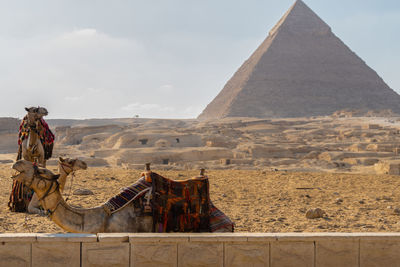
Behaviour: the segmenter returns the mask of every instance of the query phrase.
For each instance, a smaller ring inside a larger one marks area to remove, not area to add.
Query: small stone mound
[[[322,218],[326,212],[319,208],[315,208],[317,209],[311,209],[306,212],[306,218],[311,219]]]
[[[73,195],[94,195],[94,194],[91,190],[83,188],[78,189],[74,190]]]

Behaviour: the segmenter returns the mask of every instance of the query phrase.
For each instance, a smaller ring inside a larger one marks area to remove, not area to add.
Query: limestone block
[[[98,233],[97,236],[99,242],[128,242],[129,240],[129,235],[126,233]]]
[[[361,239],[360,244],[360,266],[367,267],[395,266],[400,266],[400,240],[390,240],[389,237],[386,241],[383,237],[381,240],[375,240],[373,239],[369,240],[365,240]]]
[[[111,242],[101,242],[97,243],[82,243],[82,267],[96,266],[129,266],[129,243]]]
[[[38,242],[71,242],[76,243],[97,242],[97,235],[93,234],[71,233],[65,234],[43,233],[35,235]]]
[[[0,243],[0,266],[16,267],[25,266],[30,266],[31,262],[31,244],[29,243],[24,243],[15,242],[11,243]]]
[[[203,242],[199,243],[195,242],[190,242],[186,243],[182,243],[178,244],[178,267],[188,267],[213,266],[218,267],[223,266],[223,243],[211,243]]]
[[[314,267],[314,242],[282,242],[278,242],[271,242],[271,267],[290,267],[294,266],[299,267]]]
[[[363,125],[362,128],[365,129],[381,129],[381,126],[377,124],[365,124],[367,125]]]
[[[47,266],[65,266],[67,267],[80,266],[80,243],[52,242],[39,242],[35,243],[32,243],[32,267]]]
[[[241,233],[192,233],[190,237],[190,242],[206,242],[210,243],[221,242],[243,242],[247,241],[247,237]]]
[[[190,239],[191,234],[185,233],[168,233],[168,235],[161,233],[135,233],[133,234],[128,234],[130,243],[149,243],[149,242],[153,243],[162,242],[160,243],[183,242],[189,242],[189,237]]]
[[[324,240],[318,240],[316,243],[316,266],[334,267],[338,266],[359,267],[359,239],[354,239],[332,240],[326,239]]]
[[[400,175],[400,163],[397,161],[389,162],[391,161],[386,161],[377,163],[374,166],[376,174],[385,174],[396,175]]]
[[[269,266],[269,243],[258,243],[254,244],[248,243],[225,243],[225,266],[236,267],[234,266],[240,267],[242,266],[265,267]]]
[[[30,243],[35,242],[37,239],[37,234],[33,233],[3,233],[1,234],[0,235],[0,242],[6,242]]]
[[[131,244],[131,266],[150,267],[154,266],[167,267],[177,267],[177,243],[147,243],[149,244],[141,243],[136,244]]]

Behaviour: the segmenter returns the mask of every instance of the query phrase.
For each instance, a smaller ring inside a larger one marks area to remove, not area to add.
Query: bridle
[[[47,190],[46,191],[43,196],[41,196],[38,200],[40,201],[44,199],[50,195],[58,191],[60,185],[57,179],[58,179],[59,175],[55,175],[53,178],[49,178],[42,176],[39,172],[38,165],[37,167],[36,163],[33,163],[33,165],[34,171],[32,180],[31,180],[29,185],[26,186],[31,187],[32,183],[34,182],[35,178],[38,178],[40,180],[36,183],[39,184],[41,180],[42,181],[50,181],[51,183]],[[47,211],[50,217],[53,214],[58,207],[61,201],[59,200],[54,210],[47,210]],[[56,184],[56,185],[53,191],[50,190],[54,187],[54,184]]]
[[[43,196],[39,198],[39,201],[44,199],[46,197],[56,192],[59,188],[59,184],[58,180],[57,180],[59,176],[54,176],[57,178],[50,178],[44,177],[38,172],[38,168],[36,164],[34,163],[33,162],[34,171],[33,178],[34,178],[39,178],[40,181],[47,180],[45,181],[50,181],[51,183],[49,187]],[[56,188],[51,192],[50,192],[53,187],[54,184],[56,184]],[[28,186],[30,187],[32,184],[34,180],[35,179],[32,179],[30,184]]]
[[[65,200],[66,202],[68,201],[72,190],[73,180],[75,175],[75,171],[73,170],[73,166],[67,164],[63,162],[59,161],[59,165],[64,172],[68,175],[71,173],[72,173],[71,178],[71,183],[68,194]],[[65,166],[66,167],[70,168],[70,170],[69,171],[65,170]]]
[[[39,198],[39,201],[54,193],[59,190],[60,185],[57,179],[58,179],[59,176],[56,178],[49,179],[49,178],[41,176],[39,172],[38,173],[38,169],[37,164],[33,163],[34,169],[34,173],[33,178],[34,178],[39,178],[41,182],[43,180],[49,181],[52,183],[51,184],[43,196]],[[73,173],[74,173],[73,166],[70,165],[59,161],[59,164],[63,171],[68,175],[72,172]],[[62,198],[60,198],[57,203],[55,208],[52,210],[48,209],[47,212],[50,219],[52,215],[57,209],[61,203],[62,202]],[[53,187],[54,183],[56,185],[55,189],[51,192],[50,192]],[[31,183],[28,185],[31,186],[34,180],[35,179],[32,179]],[[66,167],[70,169],[71,170],[66,170],[65,166]]]
[[[70,165],[60,161],[58,161],[58,163],[63,171],[68,175],[72,172],[73,173],[74,173],[73,166]],[[71,169],[68,171],[64,168],[67,167]]]

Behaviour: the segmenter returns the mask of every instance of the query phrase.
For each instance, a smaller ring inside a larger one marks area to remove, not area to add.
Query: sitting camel
[[[63,229],[69,232],[82,233],[117,232],[153,232],[153,217],[143,211],[140,205],[140,198],[135,199],[113,213],[107,212],[105,206],[103,205],[88,209],[72,207],[65,202],[60,192],[59,177],[56,175],[43,175],[44,170],[25,160],[19,160],[11,167],[20,173],[12,178],[22,182],[26,186],[31,187],[37,195],[43,208],[48,212],[50,219]],[[232,229],[221,229],[221,232],[232,232]]]
[[[140,209],[135,208],[134,201],[119,211],[110,215],[105,210],[103,206],[87,209],[72,207],[65,202],[60,192],[59,176],[55,175],[49,176],[47,172],[42,168],[38,167],[31,162],[24,160],[19,160],[11,167],[20,173],[12,178],[22,182],[26,186],[31,187],[37,195],[42,206],[48,213],[52,221],[68,232],[83,233],[116,232],[151,232],[153,224],[151,216],[143,216]]]
[[[87,170],[87,165],[85,162],[78,159],[70,159],[68,158],[64,159],[60,157],[59,159],[58,166],[59,178],[58,176],[59,189],[61,193],[63,192],[66,182],[68,175],[73,172],[80,169]],[[44,215],[46,212],[46,208],[44,211],[40,209],[40,202],[38,197],[36,193],[34,193],[30,202],[27,207],[28,213],[39,214]],[[46,177],[46,179],[51,179],[55,176],[52,172],[44,168],[38,168],[37,170],[42,177]],[[30,190],[30,188],[27,189]]]

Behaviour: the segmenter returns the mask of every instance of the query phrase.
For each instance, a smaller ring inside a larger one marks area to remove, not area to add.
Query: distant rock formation
[[[19,128],[20,120],[16,118],[7,117],[4,117],[0,118],[0,132],[17,133]]]
[[[323,21],[302,1],[298,0],[288,11],[271,31],[266,39],[226,84],[219,94],[197,118],[202,119],[215,119],[227,117],[295,117],[329,115],[336,111],[345,109],[374,110],[390,109],[396,113],[400,113],[400,96],[395,92],[369,67],[337,37],[331,32],[331,28]]]

